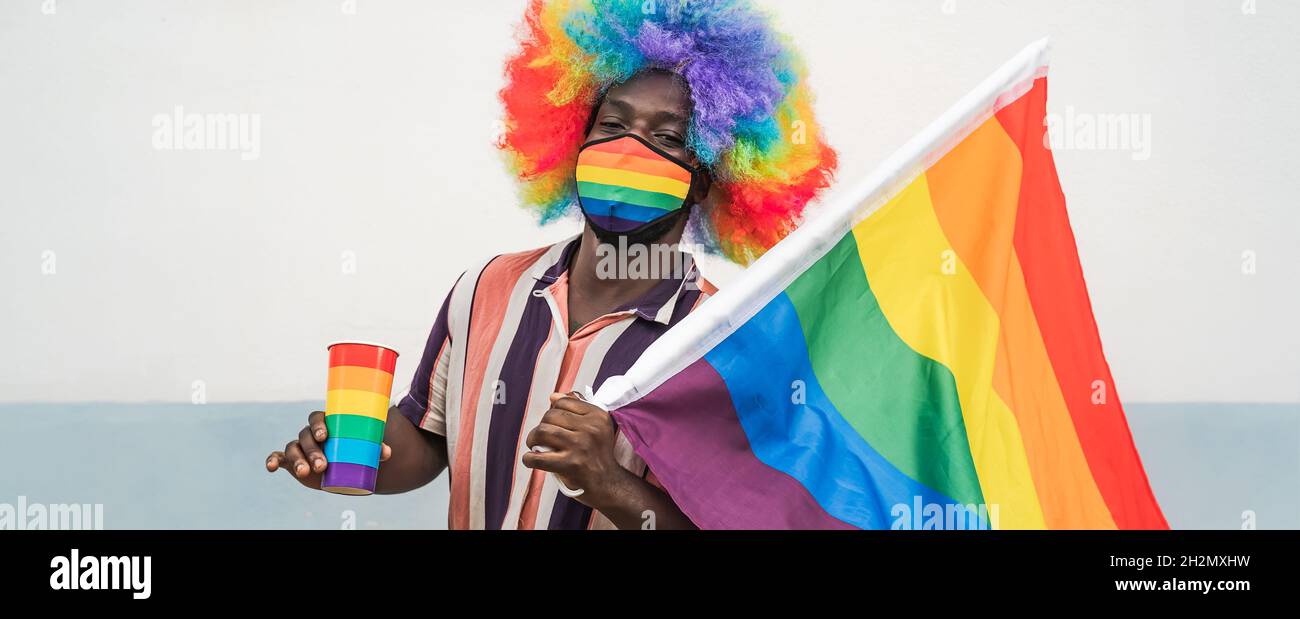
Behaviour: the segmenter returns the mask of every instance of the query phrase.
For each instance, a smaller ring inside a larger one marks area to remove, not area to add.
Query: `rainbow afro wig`
[[[806,69],[789,39],[774,29],[771,18],[747,0],[530,0],[519,35],[521,48],[506,64],[506,85],[500,92],[505,111],[504,130],[498,143],[521,187],[522,201],[544,224],[577,211],[575,164],[593,109],[604,92],[647,69],[668,70],[681,76],[689,87],[694,108],[687,144],[711,175],[714,185],[695,236],[706,248],[739,263],[749,263],[795,228],[807,203],[830,184],[836,165],[836,153],[824,141],[812,109],[813,98],[806,81]]]

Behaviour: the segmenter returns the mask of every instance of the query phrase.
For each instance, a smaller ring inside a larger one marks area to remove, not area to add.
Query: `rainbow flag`
[[[802,226],[653,345],[625,375],[607,380],[593,400],[611,411],[623,433],[686,515],[702,528],[1027,529],[1167,529],[1139,459],[1101,347],[1054,163],[1044,139],[1047,41],[1040,41],[1010,61],[842,199]]]

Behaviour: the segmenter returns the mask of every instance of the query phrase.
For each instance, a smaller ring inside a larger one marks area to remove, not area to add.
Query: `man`
[[[687,255],[677,250],[693,212],[713,204],[712,233],[724,252],[741,262],[753,257],[787,233],[806,202],[829,182],[835,155],[818,138],[792,52],[747,1],[692,4],[663,15],[645,12],[643,2],[534,2],[526,17],[522,52],[506,66],[510,85],[503,91],[508,131],[503,144],[524,187],[525,202],[548,218],[576,202],[586,221],[581,235],[547,248],[497,257],[464,273],[444,303],[406,397],[389,414],[375,491],[392,494],[418,488],[451,469],[451,528],[640,528],[649,512],[657,529],[693,527],[618,432],[609,413],[571,394],[625,372],[643,351],[714,292]],[[267,471],[288,470],[301,484],[317,489],[328,463],[320,449],[327,435],[323,412],[315,411],[296,439],[267,458]],[[653,262],[682,268],[626,268],[638,256],[660,256],[668,246],[671,259]],[[626,61],[604,76],[600,68],[619,58]],[[560,492],[560,485],[583,491],[574,498]],[[588,65],[571,65],[575,47]]]

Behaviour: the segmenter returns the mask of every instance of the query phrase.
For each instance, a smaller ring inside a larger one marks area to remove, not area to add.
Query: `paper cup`
[[[328,464],[322,480],[322,490],[347,495],[368,495],[374,492],[384,427],[389,407],[395,365],[398,354],[394,349],[374,343],[346,341],[330,344],[328,386],[325,415],[328,437],[322,448]]]

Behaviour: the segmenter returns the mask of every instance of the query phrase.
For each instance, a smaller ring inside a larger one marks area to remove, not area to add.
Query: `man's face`
[[[685,144],[693,107],[688,89],[680,77],[666,72],[653,71],[639,74],[620,85],[611,88],[597,111],[591,128],[584,141],[588,141],[630,133],[638,136],[691,166],[698,166],[698,160]],[[690,202],[701,203],[708,194],[709,182],[698,182],[690,197]]]

